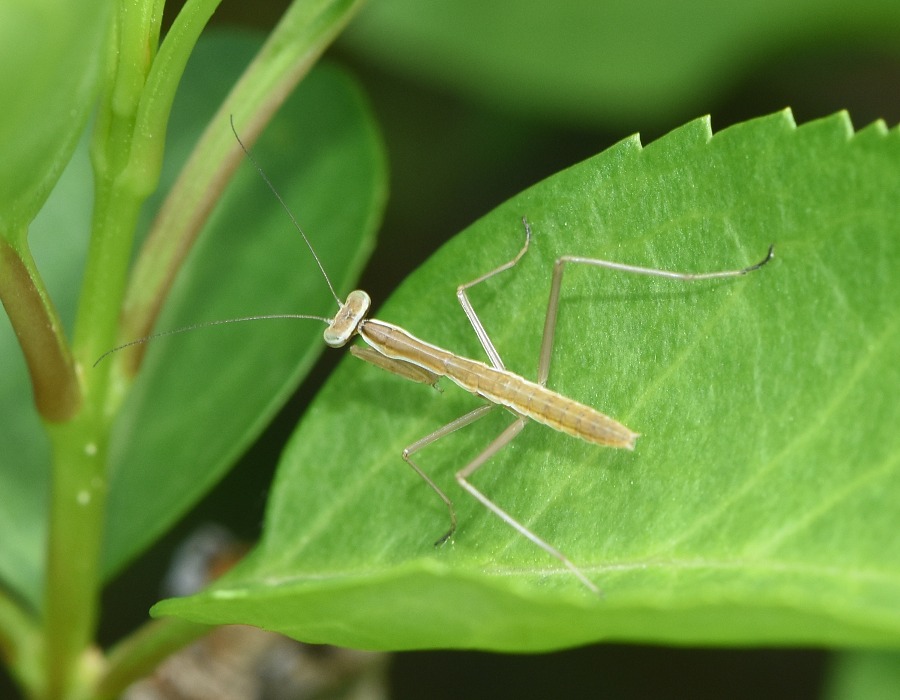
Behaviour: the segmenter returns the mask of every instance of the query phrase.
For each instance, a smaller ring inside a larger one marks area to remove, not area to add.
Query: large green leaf
[[[427,2],[416,0],[382,0],[368,4],[341,39],[342,44],[364,56],[366,60],[479,99],[492,106],[515,107],[522,112],[587,123],[651,119],[703,109],[710,97],[774,53],[827,37],[848,38],[875,46],[896,47],[900,28],[900,5],[892,0],[871,0],[850,4],[837,0],[749,0],[739,3],[696,0],[675,3],[664,0],[569,0],[560,4],[534,0]]]
[[[553,260],[566,253],[676,270],[709,271],[755,263],[775,241],[776,259],[753,276],[689,284],[582,267],[566,273],[550,386],[606,412],[643,434],[634,452],[603,449],[533,424],[471,479],[485,493],[571,557],[605,591],[602,598],[590,594],[570,573],[459,490],[452,475],[510,421],[501,412],[422,451],[419,462],[456,501],[461,523],[453,542],[437,550],[431,544],[447,527],[443,504],[399,459],[402,448],[479,403],[454,387],[440,394],[348,358],[321,392],[284,455],[270,504],[264,540],[243,564],[202,595],[159,603],[154,611],[210,623],[242,622],[277,630],[304,640],[373,648],[476,647],[505,650],[543,650],[607,639],[693,644],[779,643],[900,645],[900,406],[896,399],[900,385],[900,208],[900,134],[877,123],[855,134],[844,113],[798,128],[787,111],[711,134],[708,119],[694,121],[643,149],[635,137],[542,182],[502,205],[453,240],[403,285],[377,316],[460,353],[483,356],[453,294],[455,286],[510,258],[522,244],[521,216],[527,215],[535,231],[532,249],[515,269],[473,290],[471,296],[508,367],[534,377]]]

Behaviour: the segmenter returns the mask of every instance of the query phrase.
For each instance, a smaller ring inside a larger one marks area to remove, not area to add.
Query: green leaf
[[[513,256],[523,241],[520,217],[527,214],[535,232],[533,246],[516,268],[472,290],[471,297],[508,368],[534,377],[553,261],[565,253],[698,273],[757,262],[774,240],[777,258],[759,272],[739,279],[686,283],[580,267],[566,272],[550,387],[602,410],[643,434],[634,452],[600,448],[533,424],[471,479],[479,489],[571,558],[605,591],[602,598],[591,595],[569,572],[458,489],[452,476],[511,420],[500,412],[421,451],[418,462],[456,502],[461,524],[452,542],[437,550],[431,544],[448,526],[444,506],[399,457],[403,447],[480,403],[450,386],[443,395],[348,358],[334,374],[293,436],[274,485],[264,539],[248,559],[204,594],[159,603],[153,611],[209,623],[241,622],[278,630],[302,640],[371,648],[475,647],[499,650],[547,650],[604,639],[687,644],[900,644],[900,464],[899,405],[900,266],[900,134],[877,123],[855,134],[844,113],[797,128],[787,111],[711,134],[708,120],[700,118],[643,149],[636,136],[539,184],[500,206],[448,244],[404,284],[377,315],[441,346],[478,358],[484,356],[453,295],[455,287]]]
[[[700,1],[672,3],[665,0],[607,0],[603,2],[588,0],[548,3],[537,0],[486,3],[475,0],[424,3],[413,0],[382,0],[368,4],[344,34],[340,42],[366,59],[433,85],[439,84],[489,104],[554,119],[588,123],[657,119],[674,114],[693,112],[735,79],[778,51],[828,36],[849,37],[894,51],[900,31],[900,5],[892,0],[869,0],[851,5],[839,0],[803,0],[787,3],[771,0],[730,3]]]
[[[4,105],[0,113],[0,211],[0,231],[7,233],[28,225],[37,213],[71,157],[94,102],[109,23],[111,3],[106,0],[92,0],[76,4],[54,0],[20,0],[0,4],[0,104]]]

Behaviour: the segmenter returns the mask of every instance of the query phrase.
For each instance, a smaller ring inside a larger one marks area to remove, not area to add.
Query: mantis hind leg
[[[468,478],[478,470],[481,466],[513,440],[525,426],[527,419],[519,416],[472,461],[456,474],[456,478],[461,487],[486,508],[521,535],[558,560],[588,588],[594,593],[600,595],[601,591],[574,563],[559,550],[514,518],[469,482]]]
[[[683,281],[693,281],[741,276],[760,269],[774,257],[774,245],[770,245],[766,256],[758,263],[739,269],[701,273],[687,273],[643,267],[605,260],[575,256],[562,256],[555,262],[541,348],[537,382],[545,386],[548,379],[559,306],[562,280],[566,264],[584,264],[629,273],[660,277]]]

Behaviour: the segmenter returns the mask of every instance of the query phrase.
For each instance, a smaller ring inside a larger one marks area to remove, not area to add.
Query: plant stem
[[[101,557],[108,483],[107,444],[112,417],[107,408],[107,389],[110,384],[111,366],[90,367],[95,359],[115,341],[118,316],[139,209],[152,185],[133,176],[129,160],[134,134],[129,112],[111,101],[99,113],[91,152],[95,176],[95,198],[91,240],[73,339],[73,356],[83,370],[84,403],[78,415],[65,424],[46,425],[53,449],[44,621],[46,690],[47,698],[78,697],[89,681],[85,676],[95,629],[101,581]],[[138,59],[129,60],[118,54],[118,69],[134,69]]]
[[[87,662],[96,624],[99,593],[102,580],[100,569],[108,484],[107,447],[112,416],[106,407],[111,365],[90,366],[95,358],[113,344],[116,334],[118,311],[124,288],[131,243],[144,191],[116,173],[96,166],[95,212],[92,237],[73,346],[75,358],[85,370],[83,407],[77,416],[65,424],[46,424],[53,447],[53,458],[45,604],[45,666],[48,677],[47,697],[67,697],[87,681],[76,676],[78,661]],[[107,142],[98,147],[115,148]]]
[[[78,689],[85,687],[85,665],[96,625],[100,586],[99,571],[107,487],[105,468],[106,436],[104,425],[95,420],[93,411],[86,411],[69,423],[47,426],[54,450],[54,467],[50,503],[50,526],[47,557],[47,582],[44,617],[44,661],[47,678],[45,696],[49,698],[78,697]]]

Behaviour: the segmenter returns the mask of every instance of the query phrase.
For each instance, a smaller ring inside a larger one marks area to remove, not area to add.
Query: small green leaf
[[[608,413],[642,434],[634,452],[600,448],[533,424],[471,478],[476,487],[570,557],[605,593],[594,597],[559,563],[505,525],[457,487],[452,476],[510,421],[500,412],[421,451],[418,462],[456,502],[461,524],[452,542],[437,550],[431,544],[447,527],[446,509],[399,457],[403,447],[480,403],[452,386],[439,394],[348,358],[326,385],[291,440],[274,486],[264,539],[249,558],[204,594],[160,603],[154,611],[209,623],[247,622],[310,641],[371,648],[474,647],[499,650],[547,650],[604,639],[687,644],[900,644],[900,447],[898,394],[900,339],[900,208],[900,134],[877,123],[855,134],[844,113],[796,128],[788,111],[728,128],[712,137],[708,120],[695,120],[644,149],[634,137],[525,191],[474,224],[417,271],[376,315],[443,347],[478,358],[484,357],[453,295],[454,288],[510,258],[522,244],[521,216],[527,215],[536,235],[531,249],[516,268],[472,290],[472,300],[508,367],[529,377],[535,373],[553,261],[566,253],[673,270],[702,272],[740,267],[758,261],[774,241],[776,260],[746,278],[690,283],[635,276],[584,266],[566,272],[550,387]]]
[[[563,3],[548,3],[541,0],[425,2],[413,0],[382,0],[368,4],[340,39],[342,44],[371,61],[434,85],[440,84],[488,103],[556,119],[586,123],[645,120],[691,111],[740,75],[778,51],[828,36],[864,41],[890,50],[896,47],[900,24],[900,5],[892,0],[871,0],[850,4],[837,0],[756,0],[738,3],[699,1],[673,3],[666,0],[569,0]]]

